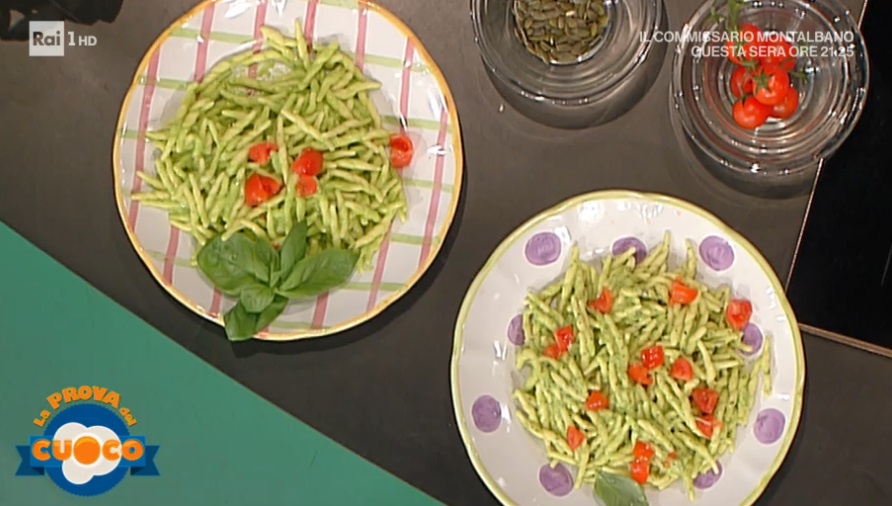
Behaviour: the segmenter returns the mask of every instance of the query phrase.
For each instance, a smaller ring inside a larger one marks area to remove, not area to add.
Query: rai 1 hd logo
[[[96,496],[107,492],[119,484],[128,476],[135,478],[159,476],[153,460],[159,447],[147,444],[146,437],[132,432],[137,425],[137,420],[129,408],[122,406],[120,394],[107,388],[95,386],[82,386],[78,388],[65,388],[46,397],[48,405],[32,422],[42,434],[30,436],[28,444],[16,447],[22,461],[16,473],[17,477],[46,477],[61,489],[74,495],[86,497]]]
[[[97,45],[97,38],[92,35],[80,35],[66,30],[64,21],[30,21],[28,45],[29,49],[29,56],[36,57],[64,57],[66,46],[75,47],[91,47]]]

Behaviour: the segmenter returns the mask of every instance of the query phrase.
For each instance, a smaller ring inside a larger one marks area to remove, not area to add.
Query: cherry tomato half
[[[706,415],[708,416],[699,417],[695,419],[696,426],[707,439],[712,439],[716,432],[720,430],[722,426],[721,422],[717,420],[711,415]]]
[[[745,95],[752,94],[754,88],[752,77],[746,67],[738,66],[732,74],[730,78],[729,85],[730,90],[733,96],[739,98]]]
[[[735,103],[732,110],[734,121],[744,129],[753,130],[765,124],[771,113],[771,108],[763,104],[751,96]]]
[[[696,299],[699,293],[697,289],[689,287],[679,279],[675,279],[672,284],[670,291],[670,298],[669,305],[687,305],[693,303]]]
[[[725,314],[728,324],[736,330],[740,331],[744,329],[749,322],[753,312],[752,304],[748,300],[732,299],[728,303]]]
[[[605,287],[597,299],[589,303],[589,307],[598,312],[605,314],[609,313],[611,310],[613,301],[611,292]]]
[[[653,383],[653,379],[649,375],[648,369],[642,363],[632,363],[629,367],[627,372],[630,378],[635,382],[645,386],[649,386]]]
[[[649,462],[645,461],[636,461],[631,462],[630,469],[630,475],[632,479],[640,485],[645,485],[649,477]]]
[[[753,77],[754,83],[754,96],[760,102],[766,105],[772,106],[778,104],[783,101],[790,87],[790,81],[789,74],[782,67],[775,65],[762,66]]]
[[[292,164],[291,169],[294,173],[299,175],[316,176],[322,172],[323,166],[323,154],[311,148],[305,148]]]
[[[281,188],[282,188],[282,184],[275,179],[267,177],[261,177],[262,184],[267,191],[271,197],[277,195]]]
[[[249,177],[245,184],[245,204],[250,207],[254,207],[268,200],[277,194],[281,188],[281,184],[274,179],[260,175],[255,173]]]
[[[585,404],[586,410],[591,411],[597,411],[609,408],[609,401],[607,397],[602,393],[598,391],[593,391],[587,399]]]
[[[269,160],[272,152],[276,151],[278,148],[275,144],[266,142],[253,145],[249,148],[248,157],[250,161],[262,165],[266,164]]]
[[[318,182],[315,177],[307,175],[300,175],[299,178],[296,189],[299,196],[305,198],[313,195],[318,192]]]
[[[693,370],[692,366],[688,360],[680,356],[673,364],[670,373],[671,377],[680,381],[686,382],[693,380]]]
[[[407,135],[393,135],[390,140],[390,156],[392,166],[396,169],[401,169],[406,167],[411,163],[414,153],[414,147],[412,142]]]
[[[774,105],[772,108],[771,116],[778,119],[788,119],[798,110],[800,101],[799,97],[799,93],[795,88],[790,87],[785,95],[784,100],[779,103]]]
[[[561,350],[557,344],[552,344],[547,346],[543,352],[543,355],[550,358],[557,360],[566,352]]]
[[[554,335],[557,346],[563,351],[567,351],[571,345],[574,339],[574,332],[572,326],[567,326],[560,328],[554,332]]]
[[[574,426],[571,425],[567,431],[567,442],[570,449],[575,451],[578,448],[585,442],[585,437],[584,433]]]
[[[663,365],[665,359],[664,350],[662,346],[657,345],[646,348],[640,352],[640,356],[643,366],[649,370],[653,370]]]
[[[697,388],[692,391],[691,398],[694,404],[700,411],[703,415],[712,415],[716,408],[719,398],[719,394],[717,391],[707,388]]]
[[[643,461],[649,462],[654,458],[655,452],[653,448],[648,444],[641,441],[637,441],[633,448],[633,459]]]
[[[260,179],[262,176],[255,174],[248,178],[245,184],[245,204],[252,207],[256,206],[269,199],[269,195],[261,180]]]

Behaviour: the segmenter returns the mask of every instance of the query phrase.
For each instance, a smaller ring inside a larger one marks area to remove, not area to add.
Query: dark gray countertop
[[[763,200],[740,194],[710,179],[683,159],[671,129],[667,101],[669,59],[651,92],[627,115],[604,127],[567,132],[536,125],[504,105],[485,76],[473,42],[466,1],[381,0],[416,32],[450,83],[460,115],[464,141],[466,182],[453,229],[433,268],[407,296],[370,323],[326,339],[284,344],[252,342],[232,348],[219,328],[194,316],[159,288],[130,247],[114,206],[111,172],[111,141],[120,104],[138,61],[159,32],[192,6],[189,0],[157,2],[129,0],[114,23],[78,28],[79,33],[96,35],[98,46],[70,49],[64,58],[28,58],[25,43],[0,42],[0,133],[0,196],[0,218],[102,291],[223,372],[339,442],[448,504],[496,504],[467,460],[453,417],[448,380],[453,326],[464,293],[479,268],[500,241],[527,218],[571,196],[593,190],[619,188],[658,192],[680,197],[708,209],[748,237],[769,260],[783,280],[789,270],[807,199]],[[808,383],[803,421],[790,456],[758,505],[867,505],[892,503],[888,449],[892,443],[886,421],[892,418],[892,403],[885,402],[885,393],[892,380],[892,361],[805,335]],[[678,29],[697,4],[697,0],[669,1],[670,29]],[[845,2],[860,13],[860,0]]]

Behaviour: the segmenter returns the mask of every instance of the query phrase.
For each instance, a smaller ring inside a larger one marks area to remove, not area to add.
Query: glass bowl
[[[802,74],[791,79],[800,95],[800,108],[786,120],[771,120],[755,130],[746,130],[736,124],[731,113],[735,99],[727,83],[736,66],[726,56],[724,40],[714,35],[723,33],[720,17],[727,17],[729,10],[729,0],[708,1],[698,9],[680,34],[673,61],[670,97],[675,124],[681,127],[694,155],[712,173],[727,183],[741,184],[747,188],[796,192],[810,187],[819,167],[835,152],[851,132],[860,117],[866,98],[869,79],[868,55],[857,22],[844,6],[835,0],[747,0],[738,15],[738,24],[754,24],[765,33],[784,34],[798,50],[797,73]]]
[[[667,20],[662,0],[604,0],[603,5],[607,18],[598,43],[582,58],[570,64],[549,64],[532,55],[515,35],[514,0],[471,0],[471,13],[476,42],[489,78],[506,102],[523,114],[543,124],[563,128],[582,128],[608,122],[630,110],[648,91],[658,75],[666,53],[666,44],[655,43],[653,33],[665,30]],[[554,4],[554,0],[542,0],[541,4]]]

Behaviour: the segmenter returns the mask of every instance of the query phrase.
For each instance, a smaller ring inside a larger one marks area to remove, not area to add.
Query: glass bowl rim
[[[603,84],[588,91],[575,93],[571,96],[560,96],[551,94],[546,91],[533,91],[525,82],[521,82],[506,75],[505,71],[493,62],[492,53],[494,52],[483,33],[482,25],[479,8],[480,4],[490,0],[469,0],[475,44],[486,68],[503,84],[510,88],[512,92],[525,98],[560,106],[568,106],[583,105],[593,102],[600,96],[606,95],[625,81],[645,64],[647,59],[652,54],[655,43],[652,37],[646,37],[644,42],[640,42],[634,58],[625,63],[621,71]],[[655,7],[653,23],[645,28],[647,33],[651,33],[659,28],[666,17],[665,0],[641,0]]]

